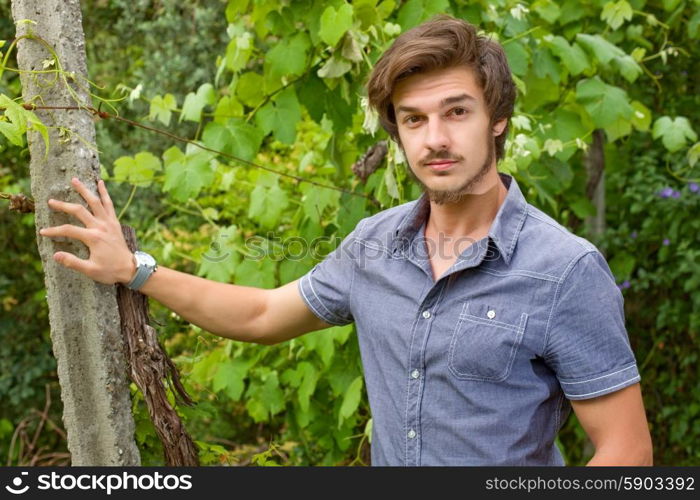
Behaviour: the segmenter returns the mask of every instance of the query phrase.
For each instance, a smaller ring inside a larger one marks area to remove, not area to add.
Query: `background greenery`
[[[121,221],[136,227],[142,247],[168,266],[216,280],[269,288],[286,283],[306,273],[319,258],[281,259],[276,239],[346,236],[361,218],[418,196],[393,145],[381,167],[362,183],[350,167],[368,148],[385,137],[363,105],[363,84],[374,61],[399,33],[442,11],[470,20],[504,44],[520,93],[501,170],[515,175],[530,201],[603,250],[624,294],[628,332],[641,369],[643,390],[658,465],[697,465],[700,461],[700,398],[698,352],[700,321],[700,276],[698,160],[700,0],[454,1],[443,0],[271,1],[90,0],[82,2],[91,76],[105,97],[125,97],[117,106],[121,115],[200,141],[212,148],[282,172],[334,185],[378,201],[295,181],[108,120],[97,124],[103,171],[116,204],[127,208]],[[181,412],[206,464],[367,464],[370,423],[356,337],[352,326],[316,332],[271,348],[221,340],[188,324],[153,302],[152,315],[198,406]],[[5,252],[0,256],[0,459],[10,464],[66,462],[58,384],[50,344],[41,266],[34,241],[33,216],[9,213],[4,205],[0,211]],[[605,141],[606,232],[595,236],[584,221],[596,211],[586,194],[586,155],[594,130],[603,130]],[[0,192],[29,192],[27,149],[0,138]],[[134,390],[137,437],[144,464],[162,464],[162,454],[141,399]],[[573,415],[559,436],[568,464],[584,464],[593,452]],[[0,0],[0,39],[14,36],[7,0]],[[0,94],[20,96],[18,77],[7,70],[0,81]],[[252,259],[260,248],[269,252],[263,260]],[[52,403],[42,418],[48,389]],[[245,243],[256,237],[255,250]]]

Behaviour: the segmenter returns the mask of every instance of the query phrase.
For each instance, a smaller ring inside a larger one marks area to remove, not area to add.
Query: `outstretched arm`
[[[304,333],[330,327],[312,313],[299,294],[296,281],[272,290],[216,282],[159,266],[139,291],[163,304],[186,320],[214,334],[232,339],[263,344],[272,344],[293,338]],[[68,213],[82,222],[83,227],[68,224],[41,229],[40,234],[47,237],[65,237],[80,240],[90,249],[89,260],[81,259],[67,252],[55,252],[54,259],[59,263],[104,284],[128,283],[136,272],[133,255],[126,245],[111,199],[102,180],[98,181],[98,197],[77,179],[73,179],[73,187],[86,201],[90,210],[79,204],[50,200],[50,208]]]

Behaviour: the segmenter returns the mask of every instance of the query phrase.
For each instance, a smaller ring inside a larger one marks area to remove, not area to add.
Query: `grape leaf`
[[[322,40],[331,46],[335,46],[345,33],[352,27],[353,8],[351,4],[344,3],[336,10],[334,7],[330,6],[325,9],[321,17],[320,22],[319,35]]]
[[[279,94],[270,102],[269,102],[258,111],[255,116],[257,124],[266,135],[272,131],[276,139],[285,144],[292,144],[296,137],[296,125],[301,118],[301,109],[295,92],[293,87],[289,87]]]

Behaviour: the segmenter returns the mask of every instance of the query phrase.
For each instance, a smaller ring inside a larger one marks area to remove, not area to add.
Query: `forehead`
[[[428,107],[439,104],[445,98],[465,94],[473,98],[478,103],[483,102],[484,98],[482,90],[477,82],[474,71],[467,67],[463,66],[434,70],[429,72],[416,74],[399,81],[396,85],[392,94],[392,103],[396,109],[399,105],[410,107]]]

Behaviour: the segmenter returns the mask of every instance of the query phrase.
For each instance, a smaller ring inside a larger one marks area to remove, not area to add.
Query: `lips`
[[[454,160],[434,160],[424,164],[428,167],[436,171],[440,171],[448,169],[457,162]]]

